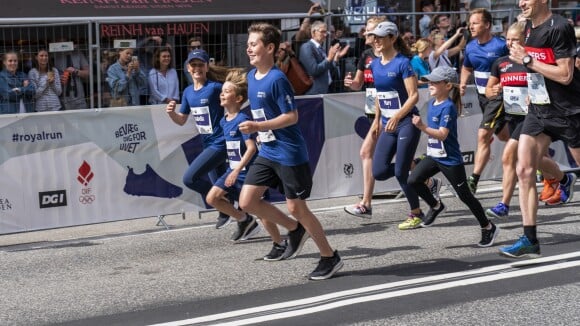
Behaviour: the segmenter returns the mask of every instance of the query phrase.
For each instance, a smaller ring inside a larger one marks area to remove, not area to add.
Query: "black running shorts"
[[[307,199],[310,195],[312,187],[312,177],[310,167],[308,162],[295,166],[286,166],[259,156],[253,163],[248,170],[244,184],[260,186],[266,186],[278,189],[288,199]]]

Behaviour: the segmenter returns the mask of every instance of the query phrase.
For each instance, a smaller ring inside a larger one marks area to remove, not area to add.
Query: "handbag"
[[[282,61],[280,65],[280,69],[284,72],[293,88],[296,95],[302,95],[306,93],[310,89],[313,84],[313,79],[308,75],[295,55],[286,51],[286,57]]]
[[[112,92],[112,97],[110,100],[110,107],[120,107],[127,106],[127,101],[124,95],[119,95],[117,91],[118,82],[115,82],[114,85]]]
[[[117,98],[111,98],[110,103],[110,107],[120,107],[127,106],[127,102],[125,98],[126,97],[121,96]]]

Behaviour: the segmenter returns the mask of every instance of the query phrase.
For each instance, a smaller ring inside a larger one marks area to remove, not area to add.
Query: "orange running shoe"
[[[562,193],[560,189],[561,188],[559,188],[554,191],[553,195],[546,200],[545,199],[545,204],[550,206],[562,204],[563,203],[562,198]]]
[[[545,202],[551,198],[554,194],[558,188],[559,184],[559,181],[555,179],[544,179],[543,182],[543,189],[539,197],[539,200]]]

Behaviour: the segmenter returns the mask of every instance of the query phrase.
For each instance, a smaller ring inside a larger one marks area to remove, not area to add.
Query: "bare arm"
[[[247,121],[240,123],[239,128],[243,133],[252,133],[260,131],[264,131],[280,129],[296,124],[298,121],[298,115],[297,108],[293,110],[285,113],[283,113],[276,117],[276,118],[264,121]]]
[[[418,93],[418,82],[416,76],[412,76],[404,79],[405,88],[408,94],[408,98],[402,106],[401,110],[396,114],[401,118],[405,117],[414,108],[418,101],[419,96]]]
[[[494,76],[490,76],[488,80],[488,82],[486,86],[485,94],[487,98],[492,98],[497,96],[501,94],[502,90],[502,85],[501,87],[500,79]]]
[[[408,94],[408,98],[397,113],[388,120],[385,127],[385,131],[392,132],[396,130],[399,121],[407,115],[415,106],[418,101],[417,76],[411,76],[404,79],[405,88]]]
[[[534,59],[526,67],[541,74],[545,77],[563,85],[569,85],[572,81],[575,67],[574,64],[575,57],[564,58],[556,59],[556,65],[547,64]],[[518,44],[511,47],[510,52],[510,59],[518,63],[523,64],[523,58],[528,54],[524,48]]]
[[[360,70],[357,70],[354,79],[349,75],[346,76],[344,80],[344,85],[352,90],[360,90],[362,87],[364,83],[364,72]]]
[[[463,33],[462,31],[466,28],[462,27],[458,28],[455,34],[441,45],[438,49],[435,50],[433,56],[435,60],[442,54],[447,50],[449,49],[448,54],[450,57],[455,55],[460,51],[462,50],[466,43],[464,38],[460,41],[459,45],[450,49],[450,48],[457,39],[457,38],[462,37]]]
[[[473,69],[472,68],[468,68],[464,66],[463,65],[461,69],[460,82],[460,86],[459,84],[460,90],[460,95],[463,96],[465,95],[466,90],[467,82],[472,73]]]
[[[251,138],[245,140],[246,150],[239,163],[230,173],[227,177],[225,181],[225,185],[229,187],[234,185],[238,177],[240,172],[246,167],[253,157],[256,152],[257,152],[257,148],[255,140]]]
[[[444,127],[440,127],[437,129],[431,128],[426,125],[422,122],[421,117],[417,115],[414,115],[412,121],[413,124],[419,129],[431,137],[441,141],[443,141],[447,138],[449,133],[449,129]]]
[[[176,105],[177,105],[176,101],[171,101],[167,104],[166,109],[166,111],[171,119],[172,119],[172,121],[181,126],[185,124],[188,118],[188,116],[184,114],[176,112],[175,113]]]

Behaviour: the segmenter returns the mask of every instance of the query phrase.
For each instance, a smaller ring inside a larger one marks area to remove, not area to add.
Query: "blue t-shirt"
[[[198,90],[194,90],[193,85],[188,86],[184,91],[181,102],[180,113],[188,115],[193,111],[194,119],[197,126],[198,130],[202,135],[203,143],[203,148],[212,148],[218,150],[225,150],[224,134],[219,121],[224,117],[224,109],[220,105],[220,101],[219,96],[221,92],[222,84],[214,81],[208,80],[204,86]]]
[[[418,79],[430,73],[429,68],[429,63],[419,57],[419,55],[415,55],[410,61],[410,63]],[[420,88],[427,88],[427,84],[417,86]]]
[[[248,83],[248,95],[253,118],[256,121],[261,121],[274,119],[280,115],[297,109],[291,84],[290,84],[284,73],[274,66],[265,77],[259,80],[255,79],[256,69],[252,69],[247,75]],[[261,144],[259,156],[286,166],[295,166],[308,162],[308,157],[306,144],[298,125],[294,124],[280,129],[273,130],[268,137],[269,142],[264,140],[265,133],[259,133]]]
[[[403,80],[416,75],[411,66],[409,58],[399,53],[391,60],[391,61],[384,65],[381,62],[381,58],[377,58],[372,61],[371,65],[375,86],[377,92],[388,92],[397,91],[399,98],[400,106],[404,105],[408,98],[408,94]],[[419,114],[419,113],[416,107],[414,107],[408,115]],[[384,115],[381,115],[383,124],[386,124],[388,120]]]
[[[508,54],[508,49],[505,40],[495,36],[491,40],[485,43],[481,44],[478,43],[477,38],[471,41],[466,45],[463,67],[474,69],[474,79],[479,94],[485,94],[485,90],[493,62],[499,58]]]
[[[442,127],[449,129],[448,137],[442,142],[429,136],[428,139],[428,146],[432,146],[432,148],[443,148],[446,153],[446,157],[437,157],[429,154],[429,148],[427,151],[428,155],[438,162],[444,165],[451,166],[462,164],[463,160],[458,140],[457,125],[457,119],[458,115],[456,107],[450,98],[440,104],[435,104],[435,99],[430,100],[428,107],[427,118],[427,127],[439,130],[438,129]]]
[[[227,156],[230,163],[228,166],[227,173],[231,172],[231,161],[240,162],[242,157],[245,155],[247,148],[245,142],[249,139],[255,139],[255,134],[244,134],[239,129],[239,124],[245,121],[251,120],[245,113],[239,112],[234,118],[228,121],[227,119],[227,115],[219,122],[223,130],[227,149]],[[239,175],[245,174],[249,165],[253,162],[255,155],[253,159],[247,164],[246,169],[242,170]]]

